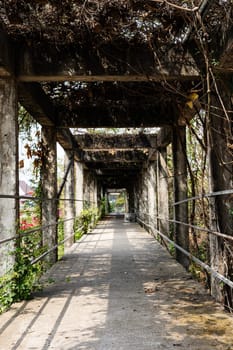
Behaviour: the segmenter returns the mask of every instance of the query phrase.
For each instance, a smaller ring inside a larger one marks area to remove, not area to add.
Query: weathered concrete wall
[[[64,227],[64,239],[67,239],[64,244],[65,250],[71,246],[73,244],[74,240],[73,234],[74,234],[75,211],[74,192],[75,185],[74,170],[74,160],[71,160],[71,157],[70,152],[65,152],[64,159],[65,157],[64,162],[65,170],[70,165],[65,184],[64,193],[65,200],[64,203],[64,220],[65,218]],[[71,166],[70,161],[72,161]]]
[[[44,153],[42,165],[42,199],[43,197],[42,206],[42,225],[49,225],[56,222],[57,218],[57,160],[56,137],[56,129],[45,125],[42,129],[42,133],[43,153]],[[43,229],[43,238],[42,236],[43,245],[49,249],[53,247],[57,242],[57,229],[55,225]],[[55,249],[46,257],[46,261],[50,264],[53,264],[57,259],[57,249]]]
[[[17,115],[18,108],[17,89],[15,80],[9,79],[7,80],[0,80],[0,161],[0,195],[18,196],[18,138]],[[0,198],[0,240],[10,237],[16,234],[16,230],[18,219],[18,201],[14,198]],[[0,276],[2,275],[12,267],[14,263],[14,255],[10,254],[14,249],[15,241],[10,242],[2,245],[0,245]]]

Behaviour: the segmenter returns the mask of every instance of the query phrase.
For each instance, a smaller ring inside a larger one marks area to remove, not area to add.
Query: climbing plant
[[[0,278],[0,313],[4,311],[9,308],[12,303],[17,301],[29,299],[33,291],[39,287],[38,280],[43,270],[43,267],[41,261],[35,264],[31,264],[32,260],[39,256],[43,251],[44,253],[45,248],[41,248],[41,237],[40,230],[27,236],[21,237],[20,241],[14,251],[10,252],[15,255],[15,263],[12,269],[6,274]],[[21,232],[25,233],[25,230]]]

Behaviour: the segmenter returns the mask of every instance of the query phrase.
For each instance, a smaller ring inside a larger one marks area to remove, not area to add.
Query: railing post
[[[18,109],[17,86],[15,80],[10,78],[5,80],[0,80],[0,148],[1,152],[0,159],[0,194],[11,195],[17,197],[18,195],[18,133],[17,116]],[[14,198],[0,198],[0,236],[2,240],[16,234],[16,230],[18,222],[19,202],[18,198],[12,199]],[[13,267],[14,261],[14,255],[10,254],[14,249],[14,241],[9,242],[0,246],[0,276],[6,273],[9,269]]]
[[[57,162],[56,139],[56,128],[47,126],[42,126],[42,136],[43,152],[42,171],[41,175],[42,183],[42,225],[44,226],[49,225],[56,222],[57,218],[57,209],[58,205],[57,200]],[[57,227],[55,224],[44,229],[42,233],[42,241],[43,245],[48,249],[52,248],[53,246],[57,244]],[[52,264],[57,261],[57,249],[54,249],[46,258],[47,263]]]
[[[174,199],[176,203],[187,198],[187,175],[186,154],[185,156],[186,148],[186,132],[185,127],[174,127],[173,134],[173,154],[174,176]],[[183,248],[189,252],[189,234],[188,227],[180,224],[175,224],[175,242]],[[175,220],[183,222],[188,223],[188,205],[186,202],[175,206],[174,210],[174,214]],[[185,268],[189,268],[189,258],[176,248],[176,257],[177,261],[181,263]]]

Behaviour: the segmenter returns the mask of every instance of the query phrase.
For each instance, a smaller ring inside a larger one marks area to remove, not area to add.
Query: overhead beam
[[[55,110],[51,100],[45,93],[41,87],[38,83],[25,84],[21,83],[19,86],[19,101],[27,110],[41,125],[48,126],[55,126],[56,123]]]
[[[188,52],[185,56],[177,50],[170,49],[169,53],[159,58],[159,63],[155,61],[155,57],[151,48],[144,44],[130,45],[126,42],[119,47],[115,44],[110,44],[105,48],[96,48],[88,46],[84,43],[78,48],[70,48],[60,49],[58,54],[56,46],[51,49],[51,47],[46,50],[46,54],[32,47],[28,48],[22,47],[19,53],[19,61],[17,75],[18,80],[22,82],[51,82],[74,81],[86,82],[103,81],[109,82],[120,81],[125,82],[136,81],[157,81],[185,79],[193,79],[198,77],[199,73],[194,61]]]
[[[137,163],[140,164],[140,168],[139,166],[136,167],[134,166],[130,168],[126,168],[122,167],[121,169],[119,168],[106,169],[108,168],[101,169],[97,168],[96,167],[95,171],[97,175],[106,176],[110,176],[121,177],[124,173],[124,176],[128,175],[135,176],[136,172],[139,172],[141,167],[141,163]]]
[[[132,104],[125,106],[124,105],[114,106],[109,105],[108,107],[102,106],[93,106],[89,105],[77,107],[74,112],[58,110],[58,115],[56,121],[57,127],[66,128],[99,128],[104,127],[108,128],[147,127],[157,127],[175,124],[179,116],[178,110],[172,101],[163,104],[154,102],[154,104]]]
[[[198,75],[192,74],[188,75],[184,74],[169,74],[168,72],[163,74],[152,74],[148,75],[144,74],[135,74],[113,75],[106,74],[96,75],[74,74],[66,74],[48,75],[50,74],[44,75],[27,74],[22,74],[18,75],[18,80],[21,82],[60,82],[69,81],[76,82],[74,81],[81,82],[151,82],[169,81],[180,80],[197,80]]]
[[[113,177],[109,176],[105,177],[99,176],[97,178],[100,183],[101,183],[103,187],[108,188],[119,188],[117,189],[127,188],[131,186],[132,184],[132,176],[118,177]]]
[[[74,135],[75,139],[81,148],[87,150],[94,149],[103,150],[110,149],[114,148],[119,150],[124,149],[155,148],[156,146],[157,135],[155,134],[124,134],[116,135],[96,134],[92,134],[88,134],[80,135]]]
[[[133,169],[141,169],[141,162],[120,162],[122,161],[108,162],[100,161],[98,162],[95,161],[91,163],[89,161],[88,166],[88,168],[95,170],[99,169],[107,173],[108,171],[111,172],[115,172],[119,170],[119,172],[123,173],[124,172],[130,171]]]
[[[109,163],[120,162],[133,163],[142,162],[146,160],[148,155],[148,151],[141,151],[137,150],[133,151],[117,151],[113,149],[112,150],[106,151],[98,151],[100,150],[94,151],[83,151],[83,160],[85,163],[104,162]]]

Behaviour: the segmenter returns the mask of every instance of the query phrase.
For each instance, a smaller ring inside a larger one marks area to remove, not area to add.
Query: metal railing
[[[228,239],[233,240],[233,237],[219,232],[212,231],[208,229],[204,229],[201,227],[196,227],[192,225],[174,220],[165,219],[158,216],[152,217],[150,214],[141,212],[135,210],[136,212],[136,217],[138,222],[142,224],[146,227],[150,228],[152,234],[157,238],[155,234],[155,233],[171,244],[177,249],[187,256],[194,262],[205,270],[215,278],[229,286],[229,287],[233,289],[233,281],[230,280],[215,270],[210,266],[199,259],[182,247],[176,243],[171,239],[159,230],[153,225],[141,219],[141,216],[147,216],[152,222],[155,218],[156,219],[162,220],[185,225],[193,228],[197,228],[203,231],[208,233],[217,235]]]

